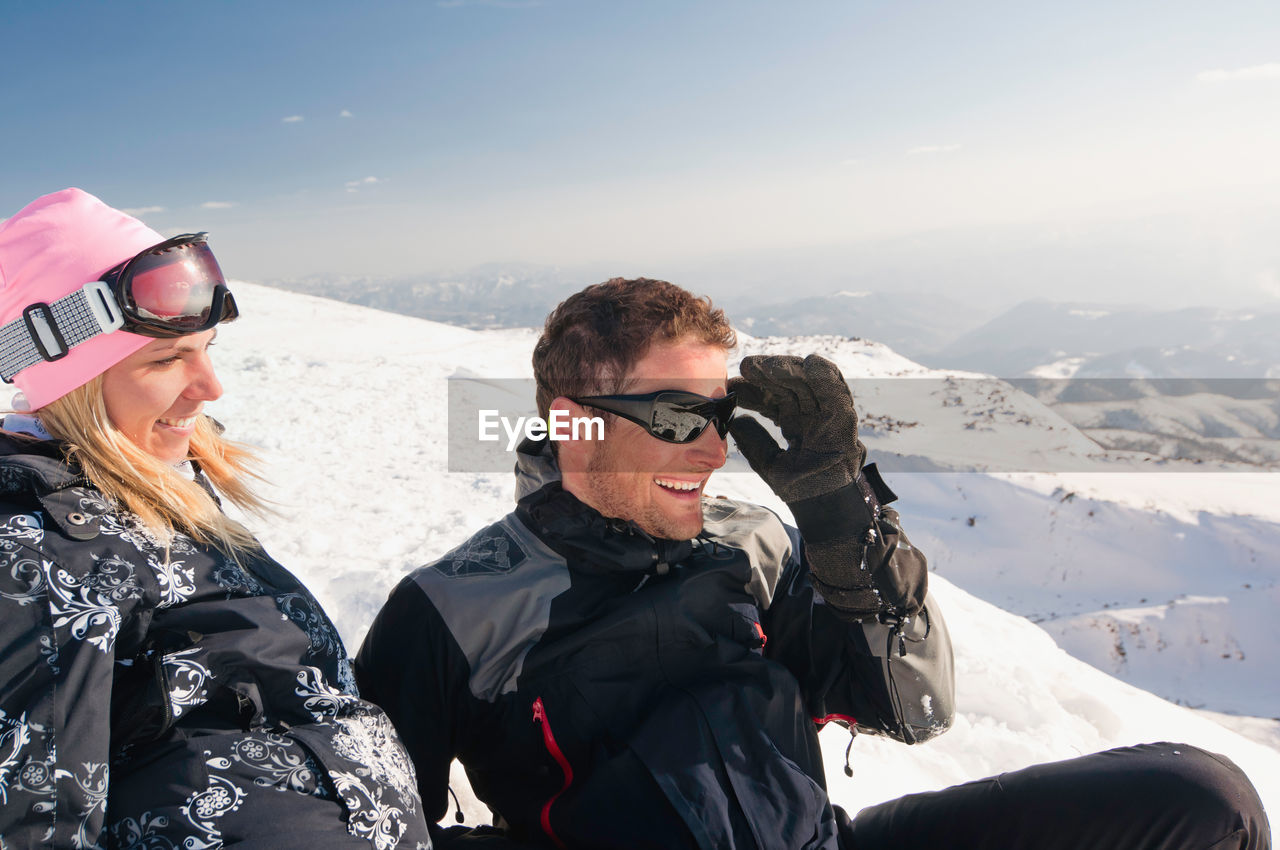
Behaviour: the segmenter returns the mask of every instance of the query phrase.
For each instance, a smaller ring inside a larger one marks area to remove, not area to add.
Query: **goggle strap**
[[[87,307],[92,312],[103,334],[124,328],[125,318],[111,288],[105,281],[97,280],[84,285],[82,291]]]
[[[50,304],[34,304],[27,307],[22,316],[0,327],[0,379],[9,384],[17,373],[41,362],[60,359],[78,345],[96,336],[114,331],[123,326],[124,318],[108,285],[101,281],[93,281]]]

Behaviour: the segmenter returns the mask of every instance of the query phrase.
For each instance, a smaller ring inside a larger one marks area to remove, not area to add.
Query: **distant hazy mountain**
[[[1280,377],[1280,311],[1223,310],[1206,307],[1164,311],[1152,309],[1106,307],[1097,305],[1029,301],[1021,304],[922,358],[928,364],[940,367],[968,369],[1006,377],[1072,377],[1247,378]]]
[[[322,275],[267,281],[273,287],[475,329],[541,326],[550,310],[571,293],[605,278],[595,271],[567,271],[535,264],[488,264],[452,274],[402,277],[369,277]],[[733,324],[753,336],[783,336],[828,334],[874,339],[914,357],[941,347],[991,315],[973,306],[932,295],[917,293],[843,292],[762,303],[737,300],[731,295],[714,294],[716,304],[725,306]]]
[[[570,293],[593,281],[578,278],[553,267],[509,263],[484,265],[449,275],[396,277],[365,277],[322,275],[266,281],[272,287],[313,295],[473,329],[541,326],[550,310]]]
[[[912,358],[941,348],[983,320],[991,312],[982,307],[936,295],[913,292],[860,292],[842,291],[832,294],[791,298],[743,308],[731,308],[731,317],[736,325],[754,336],[840,335],[876,340]]]

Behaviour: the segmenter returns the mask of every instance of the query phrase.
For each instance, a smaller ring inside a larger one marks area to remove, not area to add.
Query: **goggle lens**
[[[221,321],[231,321],[239,314],[214,254],[201,234],[178,237],[139,254],[131,260],[115,275],[107,275],[126,318],[126,329],[148,336],[176,336],[207,330]]]
[[[146,254],[131,269],[131,276],[125,291],[128,304],[141,318],[161,321],[171,325],[198,326],[208,320],[212,306],[215,286],[223,282],[220,269],[206,243],[172,247],[160,255]]]

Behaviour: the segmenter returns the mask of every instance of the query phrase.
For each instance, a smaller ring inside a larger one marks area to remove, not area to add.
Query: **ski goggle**
[[[130,332],[154,338],[170,338],[205,331],[224,321],[232,321],[240,315],[219,266],[207,242],[207,232],[177,236],[144,251],[105,273],[100,280],[109,287],[123,318],[122,328]]]
[[[684,391],[664,390],[646,394],[588,396],[569,399],[576,403],[607,411],[637,424],[657,439],[676,444],[686,444],[698,439],[708,426],[713,424],[721,439],[726,437],[737,403],[733,392],[716,399]]]
[[[0,327],[0,378],[9,383],[18,372],[44,361],[51,362],[65,357],[75,346],[95,337],[121,329],[150,338],[173,338],[208,330],[221,322],[234,320],[240,313],[203,233],[179,235],[145,250],[52,303],[37,302],[26,306],[21,316]]]

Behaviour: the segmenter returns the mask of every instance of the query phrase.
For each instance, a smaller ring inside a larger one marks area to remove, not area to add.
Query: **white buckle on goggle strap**
[[[17,373],[38,363],[55,361],[64,357],[76,346],[96,336],[112,332],[124,326],[124,316],[110,287],[100,279],[89,283],[50,304],[39,302],[27,306],[20,317],[0,327],[0,379],[9,384]]]

